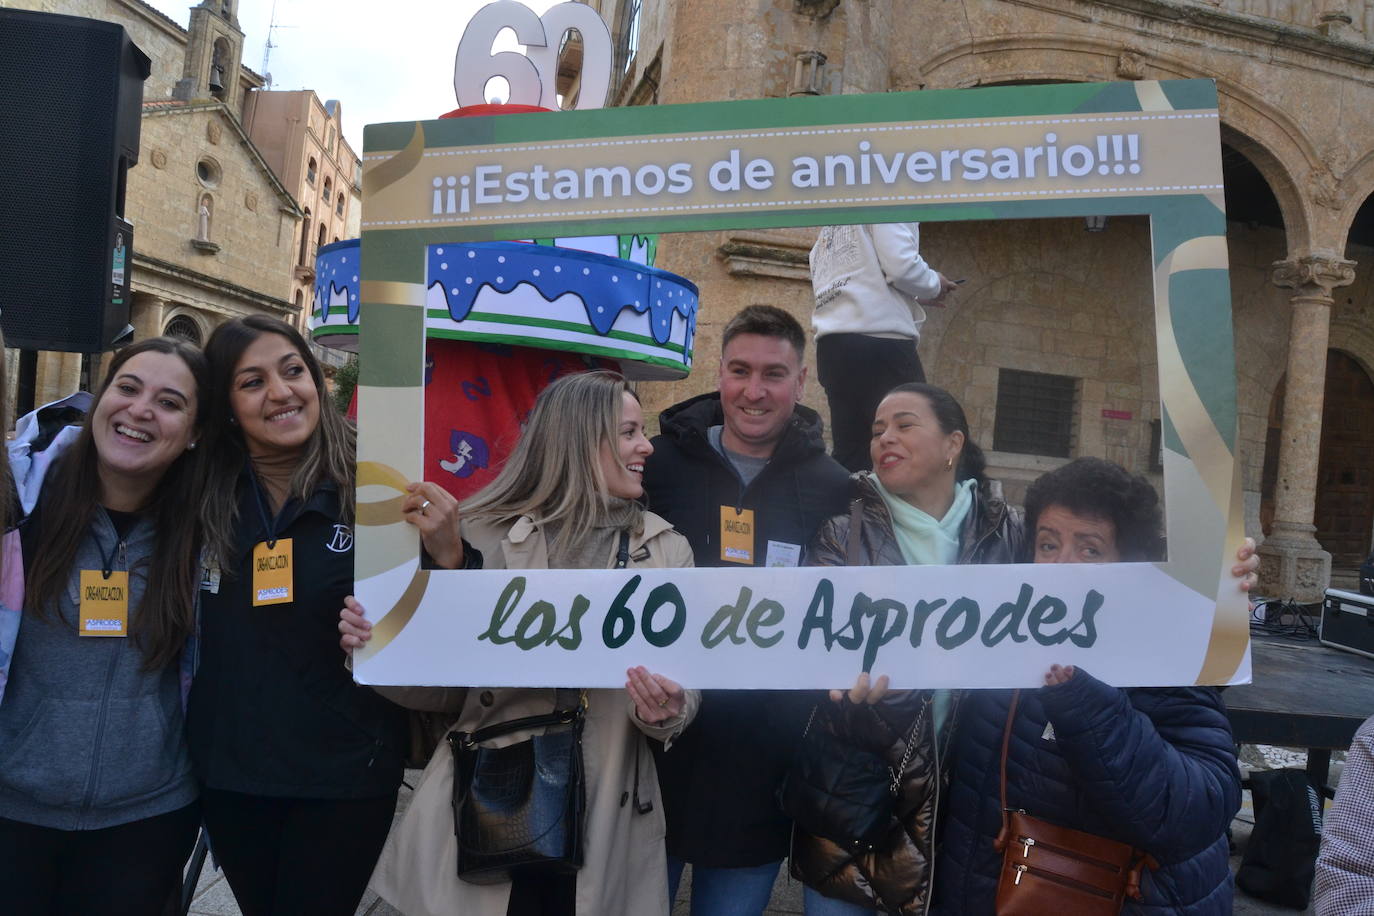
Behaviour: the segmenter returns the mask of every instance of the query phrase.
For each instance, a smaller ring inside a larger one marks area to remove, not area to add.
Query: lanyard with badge
[[[721,548],[720,559],[725,562],[753,565],[755,553],[754,536],[754,510],[722,505],[720,509],[720,542]]]
[[[250,471],[250,478],[266,539],[255,543],[252,555],[252,605],[256,607],[290,603],[293,599],[293,555],[291,538],[276,538],[274,520],[270,517],[256,474]]]
[[[116,558],[123,560],[124,540],[116,533],[116,542],[107,553],[96,537],[96,545],[101,555],[102,565],[101,569],[84,569],[80,570],[79,636],[104,637],[126,637],[128,633],[128,571],[114,569]]]

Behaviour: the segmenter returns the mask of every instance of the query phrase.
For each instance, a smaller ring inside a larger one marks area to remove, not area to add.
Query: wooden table
[[[1322,645],[1315,638],[1304,640],[1255,634],[1252,638],[1253,684],[1228,688],[1222,693],[1237,743],[1306,748],[1308,756],[1307,770],[1316,785],[1327,787],[1331,751],[1348,749],[1356,729],[1374,712],[1374,660]]]

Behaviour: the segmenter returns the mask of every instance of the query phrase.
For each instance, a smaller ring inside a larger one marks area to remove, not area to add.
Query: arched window
[[[177,315],[170,320],[165,327],[163,332],[165,336],[183,339],[197,346],[201,346],[202,340],[201,330],[195,320],[185,315]]]
[[[317,168],[318,168],[316,159],[312,157],[308,161],[307,173],[306,177],[309,184],[313,186],[316,181]]]
[[[197,217],[195,238],[200,241],[211,242],[211,233],[214,203],[212,196],[207,193],[200,197],[197,208]]]
[[[327,236],[327,227],[322,221],[319,226],[317,246],[323,246],[326,244]]]
[[[325,177],[323,185],[323,194],[326,207],[332,196],[332,179],[328,176]]]
[[[345,196],[341,191],[337,196],[336,210],[336,214],[341,217],[344,215],[345,207],[346,203]]]
[[[228,42],[223,38],[217,38],[213,45],[208,82],[209,93],[214,97],[222,100],[225,96],[228,76],[227,72],[231,55]]]
[[[300,249],[298,262],[300,266],[314,266],[307,260],[309,252],[309,241],[311,225],[311,211],[307,207],[304,212],[304,218],[302,223]]]

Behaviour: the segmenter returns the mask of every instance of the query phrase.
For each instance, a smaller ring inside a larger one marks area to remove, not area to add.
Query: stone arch
[[[1340,176],[1331,176],[1335,179],[1334,192],[1341,205],[1340,217],[1341,237],[1336,250],[1344,250],[1351,230],[1363,207],[1374,201],[1374,149],[1365,154]]]
[[[1355,410],[1355,421],[1347,424],[1329,422],[1333,412],[1350,409],[1330,400],[1333,396],[1328,387],[1322,427],[1315,498],[1317,503],[1313,522],[1317,527],[1318,542],[1333,554],[1333,566],[1348,569],[1367,553],[1370,541],[1371,499],[1367,481],[1342,479],[1354,475],[1369,475],[1370,436],[1367,410]],[[1328,361],[1323,373],[1329,384],[1332,370],[1341,371],[1331,360],[1355,364],[1364,375],[1361,385],[1367,393],[1374,376],[1374,333],[1343,322],[1333,322],[1331,339],[1326,353]],[[1270,397],[1268,419],[1268,443],[1261,493],[1259,520],[1266,535],[1274,517],[1274,494],[1278,475],[1277,446],[1283,423],[1283,398],[1287,375],[1282,373]],[[1360,546],[1353,554],[1348,550],[1351,531],[1359,531]],[[1352,510],[1360,524],[1348,524]],[[1338,429],[1336,441],[1328,439]]]
[[[1342,351],[1356,361],[1370,377],[1374,379],[1374,329],[1367,323],[1356,322],[1344,317],[1332,317],[1329,334],[1329,349]]]
[[[207,82],[211,95],[222,100],[227,98],[232,77],[232,68],[234,64],[234,50],[229,40],[223,36],[218,36],[213,42]]]
[[[1243,154],[1259,169],[1278,201],[1284,218],[1290,253],[1305,252],[1322,243],[1313,237],[1309,197],[1301,186],[1321,163],[1317,150],[1292,118],[1256,93],[1178,57],[1126,47],[1117,42],[1052,34],[1032,34],[1019,36],[978,39],[937,51],[926,63],[920,80],[931,88],[957,88],[1031,82],[1083,82],[1120,80],[1126,67],[1149,79],[1216,78],[1224,141]]]

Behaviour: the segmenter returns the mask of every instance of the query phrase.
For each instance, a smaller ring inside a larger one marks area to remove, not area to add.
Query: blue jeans
[[[714,868],[693,866],[691,886],[691,916],[760,916],[768,903],[781,863],[779,861],[758,866],[737,868]],[[686,864],[683,860],[668,856],[669,905],[671,909]]]
[[[874,916],[876,910],[856,904],[827,897],[814,890],[807,885],[804,889],[804,916]]]

